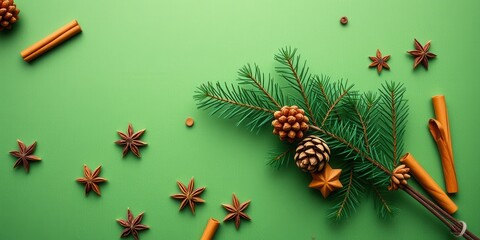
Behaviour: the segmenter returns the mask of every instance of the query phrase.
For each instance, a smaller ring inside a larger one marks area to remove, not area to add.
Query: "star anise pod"
[[[248,215],[243,212],[249,205],[251,201],[249,199],[248,201],[241,204],[240,204],[238,199],[236,195],[234,193],[232,196],[233,207],[232,205],[224,204],[221,205],[229,212],[226,216],[223,221],[228,221],[234,219],[235,223],[236,229],[239,229],[240,225],[240,221],[242,217],[243,218],[249,220],[251,219]]]
[[[182,193],[180,194],[175,194],[170,196],[173,198],[182,200],[179,210],[181,210],[188,204],[193,214],[195,214],[195,203],[202,203],[206,201],[199,197],[199,196],[206,188],[204,187],[196,189],[194,189],[194,178],[192,177],[187,187],[182,183],[178,181],[177,180],[177,184]]]
[[[121,226],[125,228],[121,233],[121,237],[126,237],[131,234],[134,238],[136,240],[140,239],[139,238],[138,232],[144,230],[149,229],[149,226],[141,224],[142,219],[144,214],[143,212],[136,217],[134,218],[130,210],[128,208],[127,210],[127,220],[118,219],[116,220]]]
[[[37,161],[41,160],[41,158],[32,154],[34,153],[36,146],[36,141],[31,145],[27,147],[26,146],[22,141],[17,139],[17,142],[19,147],[19,151],[10,151],[11,155],[17,158],[17,160],[14,165],[14,168],[18,167],[22,163],[24,168],[27,173],[28,173],[30,168],[29,162],[27,161]]]
[[[430,46],[432,41],[428,41],[423,47],[415,38],[414,41],[415,50],[407,51],[409,54],[415,57],[414,64],[414,70],[421,62],[424,67],[428,70],[428,64],[429,64],[428,60],[431,58],[435,58],[437,55],[430,52],[429,51]]]
[[[145,129],[143,129],[135,133],[134,134],[133,128],[131,124],[128,124],[127,134],[123,133],[124,132],[117,131],[117,132],[122,139],[115,142],[117,144],[124,146],[123,153],[123,158],[127,154],[129,150],[138,157],[140,157],[139,147],[143,147],[143,146],[147,145],[147,143],[139,140],[139,139],[143,134],[145,131]]]
[[[98,177],[101,171],[101,166],[97,167],[92,174],[91,170],[90,170],[87,165],[84,165],[84,178],[77,178],[76,181],[85,184],[85,195],[86,195],[92,190],[100,196],[101,194],[100,189],[98,185],[98,183],[106,182],[108,180],[104,179],[106,178]]]
[[[379,73],[381,72],[383,68],[388,69],[390,69],[389,64],[388,66],[387,62],[390,58],[390,55],[387,55],[382,57],[381,51],[377,49],[376,56],[371,56],[369,57],[372,62],[369,66],[370,67],[375,67],[377,68],[377,72]]]

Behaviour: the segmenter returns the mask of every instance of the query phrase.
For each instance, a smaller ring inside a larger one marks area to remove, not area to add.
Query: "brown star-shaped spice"
[[[235,223],[236,229],[239,229],[240,225],[240,221],[242,217],[243,218],[249,220],[251,219],[248,215],[243,212],[249,205],[251,201],[249,199],[248,201],[241,204],[240,204],[238,199],[236,195],[234,193],[232,196],[233,207],[232,205],[222,204],[222,205],[226,210],[230,212],[226,216],[223,221],[225,222],[226,221],[234,219]]]
[[[340,169],[332,169],[330,165],[328,164],[327,164],[322,172],[312,174],[313,179],[309,185],[310,188],[314,188],[320,190],[320,191],[325,199],[331,192],[343,187],[343,186],[339,179],[342,170]]]
[[[149,226],[141,224],[142,219],[144,214],[143,212],[136,217],[134,218],[130,210],[128,208],[127,210],[127,220],[118,219],[116,220],[121,226],[125,228],[121,233],[121,237],[126,237],[130,235],[132,235],[135,240],[138,240],[139,238],[138,232],[144,230],[149,229]]]
[[[36,146],[36,141],[31,145],[27,147],[26,146],[22,141],[17,139],[17,142],[19,147],[19,151],[10,151],[11,155],[17,158],[17,160],[14,165],[14,168],[18,167],[22,163],[24,168],[27,173],[28,173],[30,168],[29,162],[27,161],[37,161],[41,160],[41,158],[32,154],[34,153]]]
[[[206,189],[205,187],[199,188],[194,190],[194,178],[192,177],[187,187],[182,183],[178,181],[177,180],[177,184],[182,193],[180,194],[175,194],[170,196],[173,198],[182,200],[179,210],[181,210],[188,204],[193,214],[195,214],[195,203],[203,203],[206,201],[199,197],[199,195]]]
[[[120,145],[125,146],[123,150],[123,158],[127,154],[129,150],[138,157],[140,157],[139,147],[142,147],[147,145],[147,143],[139,140],[139,139],[143,134],[145,131],[145,129],[143,129],[135,133],[134,134],[133,128],[131,124],[128,124],[127,134],[123,133],[124,132],[117,131],[117,132],[122,139],[115,142],[115,143]]]
[[[101,171],[101,166],[97,167],[92,174],[91,170],[90,170],[87,165],[84,165],[84,178],[77,178],[76,181],[85,184],[85,195],[86,195],[92,190],[100,196],[101,194],[100,189],[98,185],[98,183],[106,182],[108,180],[104,179],[106,178],[98,177]]]
[[[429,51],[430,46],[432,41],[428,41],[423,47],[415,38],[414,41],[415,50],[407,51],[409,54],[415,57],[414,64],[414,70],[421,62],[427,71],[428,69],[429,59],[431,58],[435,58],[437,55],[430,52]]]
[[[390,58],[390,55],[387,55],[382,57],[381,51],[377,49],[376,54],[376,56],[371,56],[369,57],[372,62],[369,66],[371,69],[371,67],[375,67],[377,68],[377,72],[379,73],[381,72],[383,68],[388,69],[390,69],[389,64],[388,66],[387,62]]]

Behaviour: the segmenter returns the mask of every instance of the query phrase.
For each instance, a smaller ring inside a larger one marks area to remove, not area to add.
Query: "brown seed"
[[[290,130],[288,134],[288,136],[290,139],[294,139],[296,135],[296,132],[292,130]]]
[[[295,124],[296,122],[296,118],[293,116],[288,116],[287,120],[289,124]]]
[[[282,117],[282,112],[281,111],[278,111],[274,112],[274,116],[277,120],[281,115]]]
[[[340,22],[342,25],[346,25],[348,22],[348,18],[346,16],[342,16],[344,17],[341,17]]]
[[[188,127],[192,127],[194,125],[194,121],[193,118],[189,117],[188,117],[185,122],[186,126]]]

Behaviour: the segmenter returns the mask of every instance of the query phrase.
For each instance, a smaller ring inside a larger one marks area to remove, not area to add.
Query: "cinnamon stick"
[[[446,189],[448,193],[454,193],[458,192],[458,186],[454,164],[453,150],[451,140],[450,130],[445,98],[443,95],[439,95],[432,97],[432,101],[434,109],[436,119],[429,119],[429,128],[432,135],[437,144],[438,149],[441,157],[442,166],[444,174]]]
[[[36,58],[47,51],[63,42],[68,39],[81,32],[82,31],[80,26],[76,20],[74,20],[69,23],[31,46],[22,51],[21,55],[24,60],[28,62]]]
[[[458,210],[458,208],[456,205],[448,196],[438,185],[422,166],[421,166],[409,152],[401,158],[401,162],[405,164],[409,168],[412,175],[418,182],[428,193],[444,210],[450,214],[452,214]]]
[[[219,221],[213,218],[210,218],[204,231],[203,236],[202,234],[201,240],[211,240],[215,234],[217,229],[218,229],[219,225]]]

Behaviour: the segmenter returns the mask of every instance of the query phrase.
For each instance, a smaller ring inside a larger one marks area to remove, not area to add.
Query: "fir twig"
[[[374,159],[368,154],[360,149],[360,148],[356,146],[356,144],[340,136],[333,133],[320,128],[319,127],[310,125],[310,128],[321,133],[326,136],[330,137],[336,141],[337,142],[344,145],[347,149],[351,149],[349,151],[356,153],[360,157],[368,161],[374,166],[380,170],[381,170],[389,176],[391,175],[391,171],[385,167],[380,163]]]
[[[405,90],[402,84],[390,83],[384,84],[380,90],[380,104],[376,104],[375,98],[368,94],[358,99],[356,93],[347,88],[338,88],[326,78],[311,77],[306,66],[306,62],[300,63],[300,56],[296,56],[296,49],[284,48],[274,58],[282,65],[276,68],[278,73],[300,94],[301,99],[294,98],[290,99],[307,111],[307,115],[311,120],[310,130],[319,134],[329,142],[333,143],[330,148],[343,158],[346,165],[343,169],[348,173],[341,176],[344,188],[336,193],[340,200],[331,214],[337,218],[349,215],[358,204],[362,191],[363,186],[359,181],[367,181],[374,191],[376,205],[380,215],[388,215],[394,211],[381,191],[388,185],[391,174],[391,169],[398,164],[400,155],[403,151],[403,143],[402,138],[405,130],[408,107],[403,97]],[[265,85],[262,75],[257,66],[254,73],[248,66],[244,71],[240,71],[240,82],[252,84],[253,89],[249,89],[219,84],[214,85],[210,83],[201,85],[195,95],[199,108],[212,109],[212,114],[217,113],[222,117],[229,118],[235,117],[239,118],[238,125],[247,119],[251,119],[247,126],[256,129],[271,121],[275,110],[282,105],[283,98],[279,86],[273,84],[273,80],[269,77]],[[454,233],[459,234],[464,225],[427,198],[408,185],[400,185],[400,189],[406,192],[424,206],[449,227]],[[286,151],[274,156],[272,165],[279,164],[288,160],[290,151]],[[344,99],[353,100],[353,115],[349,108],[345,108]],[[463,237],[469,239],[479,239],[467,229]],[[322,119],[322,125],[318,125],[317,119]],[[331,117],[333,112],[338,121]]]
[[[279,153],[272,152],[269,156],[270,161],[267,163],[272,166],[276,169],[280,169],[280,168],[288,166],[288,163],[292,161],[295,150],[295,149],[294,145],[290,145],[286,150]]]
[[[323,126],[328,118],[329,118],[332,111],[334,111],[334,110],[349,92],[353,86],[345,87],[343,85],[339,84],[340,85],[341,93],[336,99],[334,99],[333,103],[329,104],[330,105],[327,112],[326,113],[321,124]]]
[[[249,126],[251,130],[258,130],[263,126],[271,121],[271,116],[275,110],[268,109],[262,98],[258,97],[255,93],[233,85],[229,87],[227,84],[223,85],[217,82],[214,86],[211,82],[206,84],[202,84],[198,89],[194,98],[197,102],[198,108],[207,110],[211,110],[211,114],[217,114],[221,117],[226,118],[238,118],[237,126],[249,119],[247,126]]]
[[[268,78],[267,83],[265,83],[265,76],[261,72],[258,66],[255,64],[255,71],[252,71],[252,68],[250,64],[248,64],[241,68],[238,73],[239,75],[239,80],[241,84],[250,84],[254,86],[258,90],[259,94],[263,94],[267,99],[269,101],[278,109],[282,107],[276,99],[269,92],[273,92],[278,99],[283,102],[283,94],[278,84],[274,83],[273,79],[269,75]]]
[[[385,219],[391,217],[396,213],[396,209],[390,205],[390,204],[385,195],[389,193],[380,190],[378,186],[372,186],[374,198],[374,204],[376,211],[377,209],[377,214],[380,218]]]
[[[337,203],[333,208],[329,215],[329,217],[336,221],[340,221],[350,216],[354,212],[355,212],[360,203],[360,201],[363,197],[364,190],[365,190],[363,186],[355,176],[355,172],[352,166],[347,166],[343,168],[346,172],[341,175],[341,179],[344,187],[335,194],[335,196]],[[348,165],[355,163],[352,162]]]
[[[309,69],[306,65],[306,61],[303,62],[303,65],[300,65],[300,56],[296,54],[297,49],[292,49],[288,47],[280,49],[280,53],[275,55],[274,59],[282,65],[276,68],[277,72],[286,80],[290,83],[291,87],[292,87],[301,95],[304,104],[307,110],[308,115],[315,125],[317,125],[311,105],[306,93],[306,90],[304,86],[306,80],[310,80]]]
[[[402,84],[392,82],[388,83],[382,85],[382,89],[380,89],[381,98],[379,107],[381,123],[380,126],[381,135],[380,148],[385,156],[389,158],[393,163],[393,167],[396,167],[401,154],[403,154],[403,143],[401,140],[405,131],[408,113],[408,108],[406,100],[403,97],[405,90]]]

